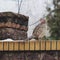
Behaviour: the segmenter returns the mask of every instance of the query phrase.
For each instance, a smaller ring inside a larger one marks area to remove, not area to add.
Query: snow
[[[8,41],[9,42],[10,41],[14,41],[14,40],[7,38],[9,39],[1,40],[5,42]]]

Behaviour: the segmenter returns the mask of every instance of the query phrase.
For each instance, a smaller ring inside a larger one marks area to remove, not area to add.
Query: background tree
[[[53,0],[54,9],[52,11],[50,7],[47,7],[47,11],[50,13],[47,15],[47,22],[48,26],[50,29],[50,39],[54,39],[59,40],[60,38],[60,0]]]

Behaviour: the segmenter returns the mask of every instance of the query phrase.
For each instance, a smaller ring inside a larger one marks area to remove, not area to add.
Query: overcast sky
[[[20,13],[25,15],[28,16],[29,16],[29,25],[30,25],[37,21],[44,16],[42,15],[46,15],[47,11],[46,13],[46,4],[49,4],[49,6],[52,6],[52,0],[23,0],[21,7]],[[0,0],[0,12],[1,12],[5,11],[3,12],[8,11],[16,12],[17,14],[18,10],[18,8],[17,4],[18,6],[17,2],[18,4],[17,0]],[[39,22],[38,23],[32,26],[29,26],[28,35],[29,36],[33,35],[32,34],[32,32],[35,27]]]

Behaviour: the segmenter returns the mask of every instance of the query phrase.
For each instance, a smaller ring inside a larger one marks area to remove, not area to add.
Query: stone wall
[[[55,52],[57,51],[53,52],[49,51],[51,52],[0,52],[0,60],[60,60],[60,52]]]

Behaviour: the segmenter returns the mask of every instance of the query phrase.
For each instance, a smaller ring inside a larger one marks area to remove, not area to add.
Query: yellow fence
[[[40,40],[42,41],[35,40],[37,41],[22,41],[24,42],[20,41],[9,41],[11,42],[7,41],[8,42],[4,41],[5,42],[1,41],[0,42],[0,51],[19,51],[17,50],[22,51],[26,50],[24,51],[30,51],[28,50],[32,51],[36,51],[43,50],[41,51],[46,50],[60,50],[60,40],[55,41],[57,40],[48,40],[44,41],[46,40]]]

